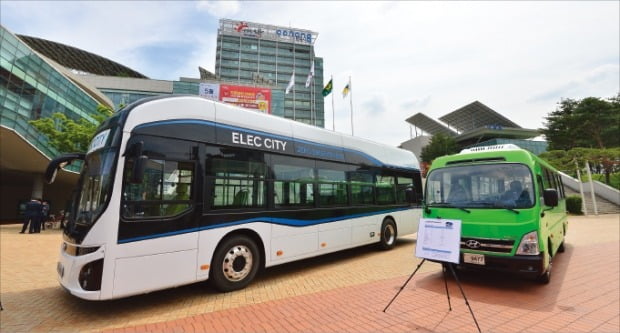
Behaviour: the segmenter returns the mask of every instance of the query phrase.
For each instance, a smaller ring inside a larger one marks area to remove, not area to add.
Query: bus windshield
[[[75,221],[77,224],[88,225],[92,225],[101,213],[111,194],[113,176],[112,173],[114,164],[116,161],[116,149],[112,148],[106,148],[87,155],[82,172],[78,190]]]
[[[532,207],[535,202],[534,188],[530,170],[526,165],[518,164],[502,163],[504,164],[494,164],[474,165],[447,167],[434,170],[429,174],[426,189],[426,202],[428,206],[463,208],[504,208],[511,209]]]

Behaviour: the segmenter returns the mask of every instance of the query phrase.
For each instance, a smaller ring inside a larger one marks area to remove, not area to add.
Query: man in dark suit
[[[37,199],[32,198],[26,205],[26,208],[24,214],[24,222],[20,233],[24,233],[26,229],[29,225],[29,233],[36,232],[36,224],[40,229],[40,217],[42,213],[42,207],[41,202]]]

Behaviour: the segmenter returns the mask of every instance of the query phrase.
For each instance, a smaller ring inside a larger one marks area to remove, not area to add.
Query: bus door
[[[550,243],[552,248],[548,250],[552,256],[555,255],[557,247],[563,242],[564,229],[563,231],[566,214],[565,204],[563,198],[563,192],[555,174],[546,168],[542,168],[543,177],[542,178],[543,185],[542,189],[555,189],[558,194],[558,205],[553,207],[546,206],[541,192],[541,206],[542,210],[541,215],[541,228],[545,228],[542,234],[548,236],[544,240],[544,248],[548,248]]]
[[[196,266],[198,233],[196,231],[198,217],[201,212],[201,184],[198,159],[199,153],[199,146],[192,142],[147,136],[134,136],[128,143],[123,175],[123,188],[115,267],[114,286],[114,294],[126,294],[136,292],[143,292],[191,282],[196,279],[197,270]],[[141,177],[133,175],[142,173]]]

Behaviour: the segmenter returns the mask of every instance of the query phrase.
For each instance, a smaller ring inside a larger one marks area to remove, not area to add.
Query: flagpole
[[[295,48],[296,40],[294,36],[293,38],[293,82],[295,82],[295,75],[296,59]],[[295,87],[293,84],[293,120],[296,120],[296,94]]]
[[[335,131],[335,116],[334,99],[334,93],[332,93],[332,115],[333,121],[332,123],[333,129],[331,130]],[[331,75],[330,78],[330,82],[332,82],[332,91],[333,89],[333,75]]]
[[[314,125],[316,125],[315,121],[314,123],[313,108],[313,100],[314,102],[313,95],[313,79],[311,79],[311,83],[309,87],[310,89],[309,94],[310,92],[310,122]]]
[[[309,75],[312,75],[310,81],[310,99],[311,97],[310,106],[310,116],[311,120],[310,120],[313,125],[316,126],[316,123],[314,115],[314,93],[313,95],[314,89],[313,91],[314,85],[314,74],[312,73],[314,70],[314,50],[312,45],[311,48],[311,70]]]
[[[352,94],[351,75],[349,78],[349,87],[350,101],[351,119],[351,127],[352,137],[354,134],[354,123],[353,119]]]

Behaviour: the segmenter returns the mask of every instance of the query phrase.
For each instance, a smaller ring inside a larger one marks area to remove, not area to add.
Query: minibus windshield
[[[517,208],[528,208],[533,206],[535,202],[534,188],[532,180],[532,175],[527,165],[511,163],[502,163],[500,164],[492,164],[457,166],[441,168],[431,171],[427,179],[426,192],[426,204],[430,207],[477,208],[505,208],[511,210]]]

